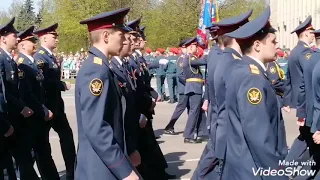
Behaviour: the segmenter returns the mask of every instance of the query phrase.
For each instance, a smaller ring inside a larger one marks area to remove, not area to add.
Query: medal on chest
[[[14,80],[14,72],[16,71],[10,71],[11,75],[11,79]]]
[[[52,61],[53,67],[54,68],[58,68],[57,64],[53,62]]]

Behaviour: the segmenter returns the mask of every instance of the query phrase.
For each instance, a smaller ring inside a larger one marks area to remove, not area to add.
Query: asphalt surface
[[[190,179],[197,164],[203,150],[206,144],[204,143],[192,145],[190,144],[184,144],[182,134],[186,123],[187,117],[186,111],[183,114],[177,122],[175,126],[176,132],[180,132],[180,134],[176,136],[171,136],[163,135],[163,129],[169,120],[175,108],[176,104],[169,104],[166,102],[162,102],[157,104],[156,109],[156,114],[154,117],[154,127],[155,133],[161,137],[158,141],[164,154],[169,166],[167,170],[168,173],[177,175],[178,179],[184,179],[182,180]],[[63,97],[65,102],[66,111],[69,122],[73,130],[76,146],[78,141],[77,134],[77,125],[76,121],[74,91],[74,85],[71,90],[63,93]],[[50,139],[52,150],[52,155],[58,169],[61,174],[61,179],[64,179],[65,167],[63,159],[61,152],[58,135],[51,129],[50,135]],[[298,133],[298,128],[296,124],[295,117],[295,111],[291,111],[290,113],[283,113],[285,121],[287,138],[287,142],[289,146],[292,144],[293,140],[297,137]],[[155,87],[156,85],[155,80],[152,80],[152,86]]]

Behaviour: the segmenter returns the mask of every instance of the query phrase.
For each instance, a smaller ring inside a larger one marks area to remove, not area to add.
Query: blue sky
[[[2,3],[0,3],[0,10],[7,10],[10,6],[12,2],[12,0],[2,0]]]
[[[1,1],[0,6],[0,11],[7,10],[9,9],[7,8],[9,8],[11,4],[14,0],[0,0]],[[38,0],[34,0],[34,5],[36,10],[37,8],[37,4]],[[25,1],[23,0],[18,0],[21,1]]]

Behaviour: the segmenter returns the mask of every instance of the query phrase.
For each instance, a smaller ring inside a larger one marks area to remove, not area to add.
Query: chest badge
[[[19,70],[18,75],[19,79],[23,79],[24,77],[25,76],[23,71],[21,70]]]

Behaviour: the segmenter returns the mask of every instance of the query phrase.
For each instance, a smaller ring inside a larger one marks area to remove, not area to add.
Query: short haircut
[[[224,45],[224,47],[230,46],[232,43],[232,39],[234,38],[224,35],[218,37],[220,38],[219,43],[220,43]]]
[[[271,33],[273,34],[277,31],[275,29],[270,26],[267,26],[265,27],[257,33],[255,34],[251,37],[247,39],[238,39],[237,42],[239,43],[241,50],[244,54],[250,53],[252,51],[252,47],[255,41],[258,41],[256,40],[263,42],[264,44],[270,32]]]
[[[101,34],[105,31],[104,29],[100,29],[100,30],[93,31],[89,33],[89,38],[91,43],[94,44],[92,43],[97,43],[101,40],[100,38]],[[119,29],[113,28],[110,29],[107,29],[107,31],[111,34],[115,32],[115,31]]]

